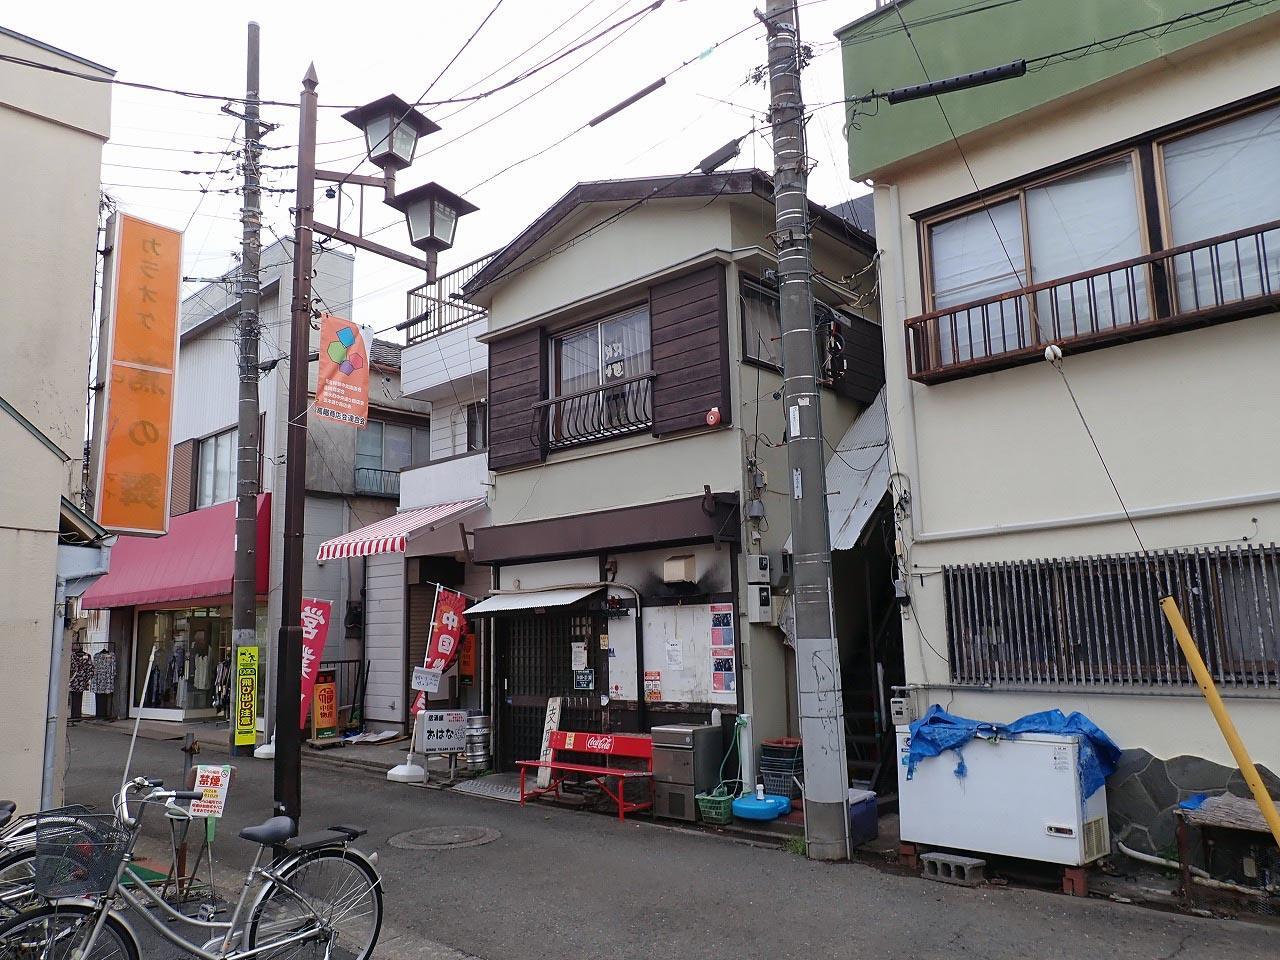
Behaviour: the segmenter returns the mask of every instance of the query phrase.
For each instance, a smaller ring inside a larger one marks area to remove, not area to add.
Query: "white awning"
[[[398,513],[390,517],[322,543],[319,548],[317,559],[322,561],[405,551],[407,537],[425,527],[450,521],[484,504],[486,499],[482,498],[445,503]]]
[[[522,610],[531,610],[566,606],[586,598],[602,588],[596,587],[585,588],[564,588],[518,593],[496,594],[466,609],[467,616],[490,614]]]

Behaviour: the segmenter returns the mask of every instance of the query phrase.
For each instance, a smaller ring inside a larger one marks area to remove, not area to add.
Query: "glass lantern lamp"
[[[389,95],[343,114],[343,118],[363,131],[369,160],[381,169],[401,170],[411,165],[419,139],[441,128],[397,95]]]
[[[458,218],[479,209],[472,204],[436,183],[432,182],[414,188],[399,194],[386,202],[406,215],[411,245],[426,252],[439,252],[453,246]]]

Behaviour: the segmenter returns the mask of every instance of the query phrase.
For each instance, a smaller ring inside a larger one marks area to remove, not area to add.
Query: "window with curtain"
[[[412,426],[370,419],[366,427],[357,433],[356,468],[397,471],[416,463],[424,463],[429,460],[430,442],[430,426]]]
[[[466,410],[467,452],[481,451],[487,448],[487,432],[488,428],[487,405],[484,401],[467,404]]]
[[[236,487],[238,430],[234,427],[199,441],[197,470],[199,479],[197,497],[197,509],[234,499]]]
[[[604,389],[561,405],[558,418],[575,420],[574,432],[584,434],[613,428],[651,417],[649,393],[625,384],[629,379],[651,371],[651,340],[648,307],[643,306],[601,320],[591,325],[556,338],[552,342],[552,386],[556,397],[566,397],[599,387]]]
[[[746,358],[781,368],[781,331],[779,298],[777,293],[757,283],[744,280],[741,287],[743,354]]]
[[[1174,247],[1280,220],[1280,105],[1273,106],[1164,142],[1161,151],[1166,192],[1169,238]],[[1212,245],[1174,258],[1179,310],[1187,312],[1254,297],[1280,288],[1280,231],[1267,231],[1258,242],[1253,238]]]

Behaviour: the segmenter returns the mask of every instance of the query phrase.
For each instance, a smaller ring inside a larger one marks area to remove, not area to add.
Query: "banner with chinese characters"
[[[227,796],[232,776],[231,765],[197,765],[194,769],[194,788],[203,792],[202,798],[191,802],[189,808],[190,816],[219,818],[223,816]]]
[[[253,646],[241,646],[236,649],[236,688],[234,708],[235,714],[235,746],[253,746],[256,740],[257,696],[258,674],[258,648]]]
[[[314,692],[312,716],[312,738],[317,739],[331,739],[337,737],[339,724],[337,695],[336,672],[332,670],[319,671],[314,686]]]
[[[109,226],[97,376],[100,390],[95,399],[95,426],[92,451],[95,519],[113,532],[157,536],[167,533],[171,479],[171,429],[174,383],[178,361],[182,233],[124,214],[114,215]]]
[[[369,343],[362,328],[351,321],[327,314],[321,316],[319,362],[314,413],[321,417],[360,428],[367,426],[369,391]]]
[[[332,601],[313,598],[304,598],[302,602],[301,623],[303,637],[301,671],[301,703],[300,728],[306,728],[307,717],[321,657],[325,648],[332,611]]]
[[[424,690],[433,693],[438,691],[441,678],[452,666],[460,654],[461,639],[466,630],[466,619],[464,613],[467,603],[467,596],[438,586],[430,635],[424,662],[427,673]]]

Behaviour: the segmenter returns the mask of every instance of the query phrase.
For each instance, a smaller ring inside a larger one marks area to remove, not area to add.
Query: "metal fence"
[[[400,471],[361,467],[356,467],[354,481],[355,493],[379,496],[398,497],[400,486]]]
[[[462,298],[461,288],[497,255],[496,250],[440,276],[433,282],[425,283],[408,290],[406,297],[406,319],[398,328],[406,331],[406,344],[412,344],[436,336],[484,317],[487,310],[468,302]]]
[[[649,428],[653,420],[651,383],[654,374],[646,373],[601,386],[534,404],[534,443],[547,443],[552,449],[590,441],[620,436]]]
[[[362,660],[352,659],[321,661],[319,668],[322,672],[330,670],[335,672],[341,723],[350,725],[353,713],[358,717],[363,717],[363,705],[361,701],[363,697],[364,678],[363,673],[365,668]]]
[[[1275,545],[1246,545],[1132,554],[1032,560],[943,567],[951,678],[957,683],[994,686],[1112,684],[1162,686],[1195,684],[1158,604],[1167,589],[1175,597],[1215,681],[1228,688],[1280,688],[1280,554]]]

